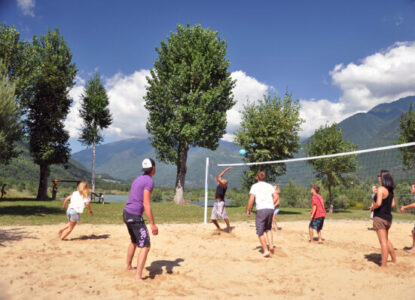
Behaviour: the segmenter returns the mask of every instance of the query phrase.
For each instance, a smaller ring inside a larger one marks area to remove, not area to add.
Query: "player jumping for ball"
[[[217,178],[215,178],[218,184],[216,189],[215,202],[212,210],[211,219],[212,223],[216,226],[218,230],[222,230],[221,229],[217,221],[218,217],[224,219],[228,229],[229,234],[232,230],[230,225],[229,220],[226,214],[225,200],[225,196],[227,188],[228,180],[224,179],[222,179],[222,176],[232,168],[230,166],[223,171],[221,172]]]

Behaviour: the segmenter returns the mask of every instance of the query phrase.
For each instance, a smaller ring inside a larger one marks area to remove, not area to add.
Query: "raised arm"
[[[222,186],[226,186],[227,182],[226,180],[222,179],[222,176],[231,169],[233,168],[231,167],[229,167],[227,168],[219,174],[217,178],[215,178],[215,181]]]

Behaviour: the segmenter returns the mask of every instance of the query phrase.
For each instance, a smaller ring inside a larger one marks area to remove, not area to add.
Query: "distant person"
[[[278,185],[275,185],[274,187],[276,195],[277,195],[276,199],[274,201],[274,210],[272,222],[272,226],[275,232],[278,229],[276,221],[276,217],[280,210],[280,189]]]
[[[68,224],[57,233],[62,241],[70,234],[80,219],[80,214],[82,213],[86,205],[91,215],[94,215],[90,205],[90,200],[88,196],[91,191],[87,182],[82,180],[77,187],[77,191],[74,192],[64,200],[63,209],[65,209],[69,200],[70,202],[66,213],[68,220]]]
[[[249,217],[255,200],[256,208],[256,232],[263,250],[263,257],[270,257],[271,253],[274,253],[273,237],[271,229],[272,229],[272,220],[274,212],[274,204],[276,201],[277,195],[274,188],[271,184],[265,182],[266,176],[264,172],[260,171],[257,175],[257,183],[253,184],[250,190],[250,195],[247,207],[246,213]],[[267,240],[268,244],[269,248],[267,246]]]
[[[373,226],[375,229],[380,243],[382,260],[381,261],[381,267],[383,268],[387,267],[387,261],[388,255],[390,255],[393,263],[396,263],[396,257],[393,245],[392,244],[388,237],[388,233],[392,223],[392,216],[391,211],[395,204],[394,192],[395,184],[393,178],[388,170],[381,170],[378,178],[380,185],[377,190],[376,201],[370,210],[374,211]]]
[[[221,229],[217,221],[218,218],[222,218],[225,222],[229,233],[232,231],[229,220],[226,213],[225,196],[227,189],[228,180],[222,178],[223,175],[231,169],[231,166],[222,171],[219,175],[215,180],[218,184],[216,188],[215,201],[214,205],[212,209],[211,218],[212,223],[216,226],[218,230],[222,230]]]
[[[414,202],[405,206],[402,206],[400,209],[400,210],[402,213],[406,210],[415,208],[415,183],[413,183],[410,188],[411,192],[414,196],[413,197]],[[412,231],[413,242],[412,249],[411,247],[410,251],[415,253],[415,226]]]
[[[150,203],[151,199],[151,195],[154,187],[154,183],[152,179],[156,171],[156,166],[154,160],[150,158],[147,158],[142,161],[142,168],[143,174],[134,180],[131,186],[129,197],[123,212],[123,220],[127,227],[130,236],[131,242],[128,247],[127,253],[126,266],[126,270],[133,270],[132,261],[136,248],[140,248],[137,259],[137,268],[135,278],[138,282],[142,280],[142,273],[150,248],[150,237],[144,220],[142,216],[144,211],[150,223],[153,236],[158,234],[158,228],[154,221],[152,210]]]
[[[318,185],[314,185],[311,190],[312,196],[311,209],[310,213],[311,217],[310,216],[309,231],[309,238],[310,238],[309,242],[312,243],[313,241],[313,229],[317,231],[318,237],[318,242],[319,244],[323,243],[322,240],[321,232],[323,228],[326,212],[323,199],[320,194],[320,188]]]
[[[7,184],[3,184],[1,190],[1,198],[0,199],[3,199],[4,195],[8,194],[7,193],[5,190],[5,188]]]

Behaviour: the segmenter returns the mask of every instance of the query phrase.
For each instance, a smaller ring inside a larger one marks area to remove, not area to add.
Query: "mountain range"
[[[358,113],[342,121],[338,125],[342,130],[344,138],[357,145],[359,149],[363,149],[394,144],[399,138],[399,119],[402,113],[408,111],[410,104],[415,103],[415,95],[391,102],[378,105],[366,113]],[[97,173],[107,174],[115,178],[130,181],[141,173],[141,161],[146,157],[156,157],[155,152],[148,139],[129,139],[97,146],[96,163],[96,169]],[[224,141],[220,141],[218,149],[214,151],[202,148],[192,148],[189,152],[187,164],[186,187],[204,187],[205,175],[205,165],[206,157],[210,157],[209,172],[209,187],[214,184],[213,177],[224,169],[217,167],[217,163],[235,163],[242,162],[238,152],[240,148],[232,143]],[[174,187],[176,178],[176,166],[157,162],[157,172],[154,178],[157,185]],[[90,168],[92,156],[91,148],[73,154],[72,158],[77,161],[86,168]],[[235,168],[226,175],[234,187],[240,187],[242,168]],[[298,176],[302,171],[288,169],[284,180]],[[297,152],[296,157],[304,156],[304,150]],[[394,161],[398,163],[395,150]]]

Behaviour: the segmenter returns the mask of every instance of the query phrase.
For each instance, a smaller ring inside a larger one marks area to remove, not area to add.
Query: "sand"
[[[213,225],[167,224],[159,225],[159,236],[152,236],[152,247],[144,270],[145,282],[134,282],[134,271],[125,271],[125,257],[129,239],[126,228],[122,225],[97,225],[79,224],[65,242],[57,239],[57,231],[64,224],[41,226],[0,226],[0,299],[134,299],[279,299],[415,299],[415,255],[405,250],[411,243],[412,224],[394,222],[389,235],[396,249],[398,261],[396,265],[390,264],[387,270],[379,270],[380,250],[378,241],[369,221],[326,221],[323,231],[324,244],[308,244],[308,223],[304,221],[278,223],[281,228],[276,235],[276,253],[270,258],[262,258],[258,240],[255,234],[254,219],[247,222],[230,224],[235,228],[232,234],[215,231]]]

